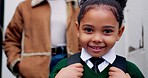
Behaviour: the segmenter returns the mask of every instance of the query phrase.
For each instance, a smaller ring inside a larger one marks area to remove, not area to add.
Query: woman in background
[[[4,47],[5,53],[8,59],[7,60],[7,65],[11,72],[18,77],[27,78],[48,78],[50,67],[52,70],[53,66],[57,63],[55,61],[59,62],[59,60],[68,56],[68,54],[70,55],[79,52],[79,47],[78,38],[75,32],[75,23],[77,14],[76,9],[79,7],[76,7],[76,2],[73,0],[26,0],[22,2],[21,2],[16,9],[15,13],[6,30],[4,45]]]

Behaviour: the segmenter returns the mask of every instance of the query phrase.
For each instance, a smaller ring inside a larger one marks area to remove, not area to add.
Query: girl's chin
[[[95,57],[101,57],[101,55],[95,55],[93,54],[90,56]]]
[[[94,51],[90,50],[92,51],[89,50],[89,54],[94,57],[98,57],[102,56],[102,53],[105,53],[101,50],[102,51]]]
[[[101,55],[101,53],[99,52],[92,52],[92,50],[89,54],[94,57],[100,57]]]

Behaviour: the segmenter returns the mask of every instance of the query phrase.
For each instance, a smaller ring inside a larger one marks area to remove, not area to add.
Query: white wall
[[[148,0],[143,0],[143,4],[144,2],[143,7],[143,18],[144,32],[145,30],[144,34],[145,36],[144,41],[145,41],[144,45],[145,49],[144,47],[145,53],[145,58],[144,56],[145,60],[144,58],[145,64],[144,62],[144,67],[145,71],[144,69],[145,78],[148,78],[148,69],[147,71],[148,67],[148,61],[147,63],[148,59],[148,25],[147,27],[148,23],[148,10],[147,6],[148,8],[147,2],[148,4]]]
[[[128,34],[127,32],[128,36],[128,44],[127,46],[128,48],[132,46],[132,47],[136,49],[136,50],[129,52],[128,50],[128,59],[133,62],[137,64],[137,65],[141,70],[144,74],[143,70],[144,72],[144,57],[145,53],[144,48],[140,48],[142,49],[138,48],[141,47],[139,46],[143,44],[141,43],[142,39],[142,34],[143,18],[143,4],[144,4],[143,0],[128,0],[127,9],[127,28]],[[140,58],[137,58],[138,57]]]
[[[17,5],[18,5],[19,1],[20,2],[24,0],[4,0],[4,33],[5,31],[5,30],[13,15]],[[2,57],[3,55],[2,60],[2,78],[15,78],[9,70],[7,69],[6,64],[6,57],[3,51],[3,53]]]

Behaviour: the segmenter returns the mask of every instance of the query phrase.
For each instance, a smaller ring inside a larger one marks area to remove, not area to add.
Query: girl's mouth
[[[89,46],[92,51],[97,52],[98,52],[102,51],[103,48],[105,48],[105,46]]]

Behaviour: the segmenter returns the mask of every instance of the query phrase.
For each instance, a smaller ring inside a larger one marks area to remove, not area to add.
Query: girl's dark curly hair
[[[125,8],[127,0],[114,0],[116,1],[120,4],[123,9]],[[89,0],[78,0],[79,7],[80,5],[81,7],[84,3],[85,2]]]
[[[127,6],[126,5],[127,0],[114,0],[118,2],[123,9]]]

